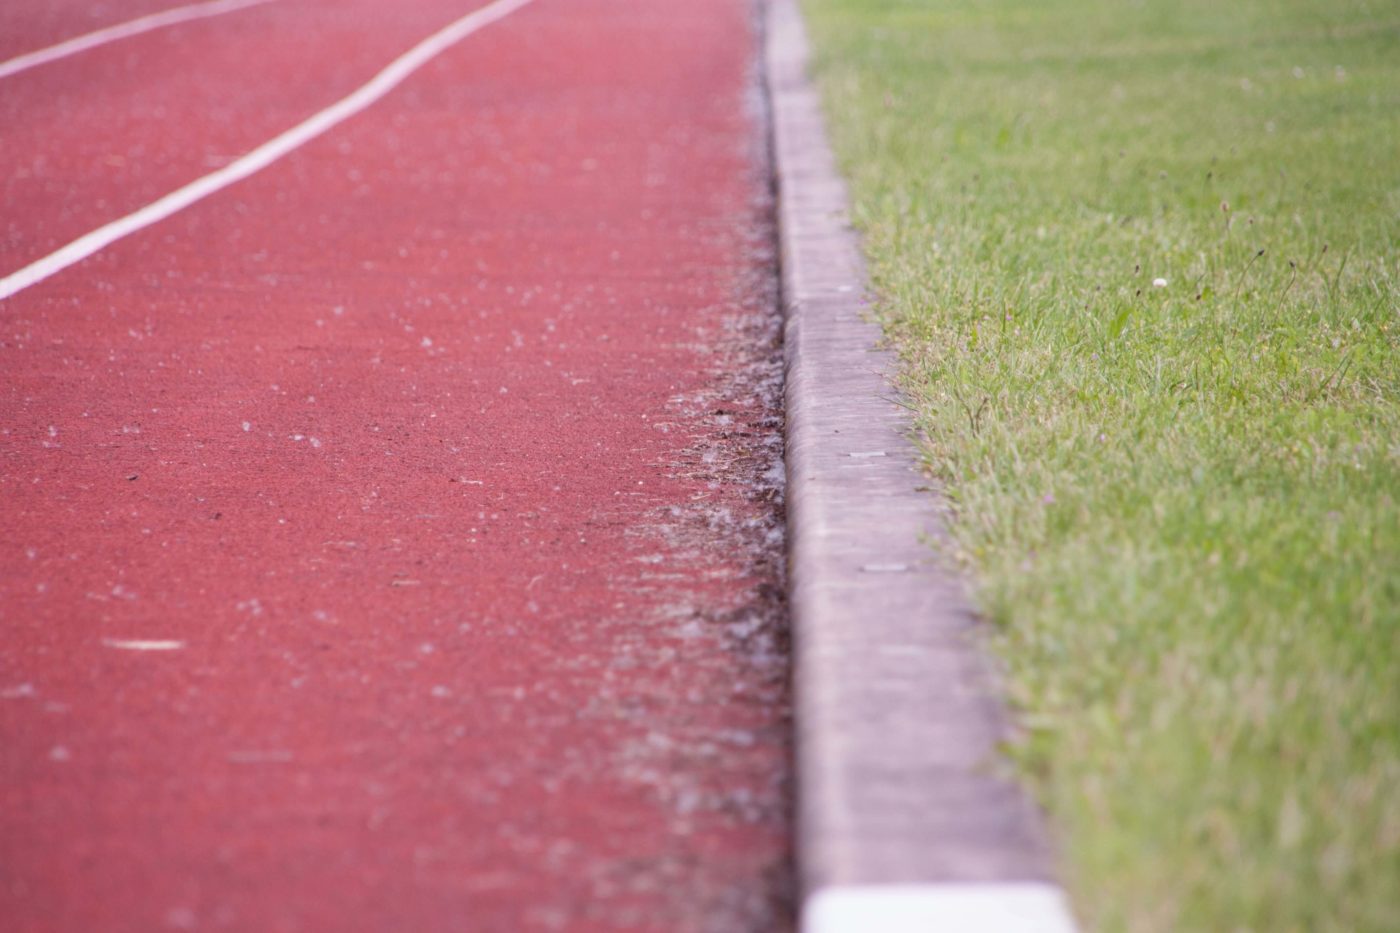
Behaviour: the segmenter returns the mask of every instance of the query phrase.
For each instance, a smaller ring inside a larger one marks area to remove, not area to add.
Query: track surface
[[[374,107],[253,177],[0,304],[0,913],[6,930],[769,929],[785,924],[788,875],[786,669],[781,622],[772,253],[749,4],[743,0],[539,0],[444,54]],[[283,0],[131,38],[11,77],[0,84],[1,275],[195,178],[344,96],[413,44],[471,8],[448,0]],[[84,3],[13,0],[2,15],[5,56],[161,8],[150,2],[108,3],[99,22]]]

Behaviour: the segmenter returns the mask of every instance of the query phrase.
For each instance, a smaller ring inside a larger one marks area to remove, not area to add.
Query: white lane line
[[[266,3],[274,0],[213,0],[209,2],[192,4],[141,17],[69,39],[54,45],[18,56],[0,63],[0,78],[4,78],[34,67],[122,39],[187,21],[215,16]]]
[[[1044,883],[972,883],[968,884],[926,884],[837,886],[818,890],[805,900],[801,921],[801,933],[974,933],[1075,933],[1077,928],[1062,891],[1057,886]]]
[[[104,638],[101,643],[107,647],[121,650],[144,651],[169,651],[183,649],[184,641],[174,640],[127,639],[114,639]]]
[[[264,168],[376,102],[430,60],[473,33],[523,7],[534,0],[496,0],[455,21],[417,44],[353,93],[218,170],[196,180],[138,210],[101,227],[0,280],[0,301],[85,259],[114,242],[158,222]]]

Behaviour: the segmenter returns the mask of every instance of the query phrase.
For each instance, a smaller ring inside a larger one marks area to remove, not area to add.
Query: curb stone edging
[[[944,538],[935,497],[925,492],[907,410],[889,401],[896,360],[877,348],[880,328],[863,318],[860,300],[867,282],[857,239],[847,220],[847,194],[827,143],[818,99],[806,76],[808,44],[796,0],[769,0],[764,4],[766,81],[771,113],[785,322],[789,567],[796,719],[798,869],[803,933],[968,930],[984,933],[1070,933],[1076,928],[1054,877],[1040,814],[1013,781],[994,772],[998,744],[1010,734],[991,670],[973,637],[977,623],[959,580],[938,566],[926,540]]]

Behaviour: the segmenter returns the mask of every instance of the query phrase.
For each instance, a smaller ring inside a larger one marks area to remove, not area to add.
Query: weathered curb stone
[[[996,764],[997,746],[1007,735],[1007,722],[996,696],[994,678],[973,637],[977,623],[957,578],[938,566],[927,541],[944,536],[934,496],[924,490],[907,410],[892,401],[895,360],[877,348],[880,330],[862,317],[861,298],[867,284],[858,242],[847,218],[846,192],[828,145],[817,97],[806,76],[807,39],[795,0],[769,0],[766,6],[766,64],[777,181],[786,348],[787,498],[797,728],[798,865],[803,894],[804,931],[949,929],[1066,931],[1074,928],[1051,874],[1048,848],[1038,811]]]

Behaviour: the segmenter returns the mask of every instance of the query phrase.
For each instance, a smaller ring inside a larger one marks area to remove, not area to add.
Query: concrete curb
[[[802,929],[808,933],[941,930],[1065,932],[1075,929],[1063,897],[1053,882],[1040,816],[1013,782],[993,772],[998,744],[1008,732],[990,671],[972,635],[977,624],[958,580],[936,566],[926,540],[943,536],[934,497],[923,491],[908,411],[889,401],[894,360],[875,349],[880,331],[861,317],[865,275],[857,240],[846,218],[846,193],[826,141],[818,100],[806,77],[807,42],[796,0],[769,0],[765,8],[767,81],[772,113],[786,338],[787,498],[797,726],[798,858],[802,892]]]

